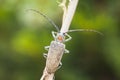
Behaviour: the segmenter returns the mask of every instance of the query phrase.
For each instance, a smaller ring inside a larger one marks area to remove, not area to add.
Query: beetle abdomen
[[[59,65],[61,61],[61,59],[63,55],[65,49],[65,45],[62,43],[54,41],[52,41],[50,45],[49,51],[48,52],[46,64],[46,68],[49,73],[53,73],[57,70]]]

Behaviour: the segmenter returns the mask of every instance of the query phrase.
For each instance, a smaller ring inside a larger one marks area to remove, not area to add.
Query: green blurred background
[[[70,41],[66,43],[66,48],[71,51],[70,52],[69,54],[64,54],[62,61],[63,65],[55,74],[56,80],[120,80],[120,24],[120,0],[79,0],[79,5],[78,3],[77,9],[70,27],[70,29],[81,29],[79,28],[95,29],[102,32],[105,36],[103,37],[95,33],[89,32],[75,32],[69,34],[74,38]],[[45,65],[45,60],[43,57],[43,53],[48,51],[44,50],[44,46],[48,46],[53,39],[53,38],[51,34],[51,31],[55,31],[55,29],[48,21],[38,14],[34,12],[30,11],[25,11],[28,9],[33,9],[38,10],[42,12],[51,18],[59,27],[60,28],[62,20],[62,10],[58,5],[56,1],[57,0],[0,0],[0,80],[39,80],[39,79],[42,75],[43,70]]]

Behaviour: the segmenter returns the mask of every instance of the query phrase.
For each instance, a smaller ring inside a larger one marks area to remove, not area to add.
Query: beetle
[[[95,30],[89,29],[82,29],[68,30],[68,31],[63,33],[62,31],[61,33],[59,29],[54,22],[48,17],[42,13],[38,11],[33,9],[28,9],[30,10],[38,13],[48,20],[52,25],[56,28],[57,32],[52,31],[52,35],[54,39],[55,40],[51,41],[50,46],[45,46],[45,50],[49,51],[48,52],[47,55],[45,52],[43,55],[46,59],[46,66],[44,70],[46,70],[48,74],[54,74],[56,70],[60,68],[62,64],[61,61],[61,59],[63,55],[63,53],[68,53],[70,52],[66,49],[65,48],[65,44],[64,43],[72,39],[72,37],[66,33],[78,31],[86,31],[95,32],[101,35],[104,35],[100,32]],[[44,74],[43,78],[46,76]],[[44,80],[45,79],[42,79],[40,80]]]

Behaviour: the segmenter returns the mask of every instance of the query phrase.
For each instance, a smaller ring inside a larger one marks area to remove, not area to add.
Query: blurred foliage
[[[120,8],[120,0],[79,0],[79,5],[78,3],[77,9],[70,28],[73,29],[87,28],[88,29],[95,29],[102,32],[105,36],[103,37],[95,33],[89,32],[78,32],[70,33],[70,34],[73,38],[72,40],[66,43],[66,46],[69,51],[70,49],[70,54],[64,54],[63,59],[62,58],[63,65],[61,69],[56,72],[56,80],[120,80]],[[32,9],[39,10],[48,16],[59,26],[61,26],[62,15],[62,11],[60,7],[58,7],[56,0],[50,0],[52,1],[46,0],[0,0],[0,80],[39,80],[42,74],[45,64],[45,60],[42,56],[44,52],[46,52],[43,47],[49,45],[53,38],[51,34],[51,31],[55,30],[53,26],[51,26],[49,22],[41,16],[38,14],[31,11],[27,11],[25,10]]]

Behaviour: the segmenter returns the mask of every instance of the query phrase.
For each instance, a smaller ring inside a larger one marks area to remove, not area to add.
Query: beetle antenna
[[[57,32],[61,32],[60,31],[57,25],[48,17],[44,14],[39,11],[33,9],[29,9],[26,11],[30,11],[28,10],[33,11],[41,15],[46,19],[50,22],[48,23],[50,23],[56,28]]]
[[[73,32],[79,31],[82,32],[94,32],[99,34],[103,36],[104,36],[104,34],[96,30],[90,29],[76,29],[74,30],[70,30],[66,33]]]

